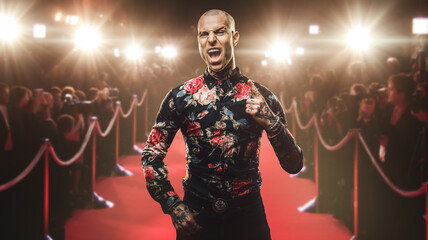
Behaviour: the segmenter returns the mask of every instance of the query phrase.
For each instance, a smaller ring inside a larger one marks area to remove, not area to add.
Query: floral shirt
[[[229,79],[221,81],[217,81],[206,71],[204,75],[190,80],[171,90],[164,99],[154,125],[142,154],[142,162],[148,190],[151,196],[160,203],[164,212],[169,213],[175,206],[181,202],[167,178],[168,170],[163,160],[176,133],[180,128],[186,145],[186,175],[183,181],[184,190],[205,199],[213,199],[217,198],[230,199],[241,197],[252,192],[260,191],[261,181],[259,166],[260,140],[264,129],[245,111],[246,99],[253,97],[246,79],[236,67]],[[278,132],[268,137],[283,169],[290,173],[297,173],[303,166],[303,153],[288,130],[284,112],[279,102],[273,93],[259,84],[254,83],[275,115],[280,116],[281,126]]]

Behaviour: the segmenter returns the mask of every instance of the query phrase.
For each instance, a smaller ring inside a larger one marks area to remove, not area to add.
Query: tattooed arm
[[[294,138],[288,130],[284,112],[279,102],[278,102],[274,96],[269,106],[265,99],[251,80],[248,80],[247,84],[249,85],[253,98],[247,99],[246,112],[251,115],[258,124],[262,126],[265,130],[283,169],[292,174],[299,172],[303,166],[303,154],[301,149],[297,144]]]
[[[194,218],[197,214],[190,210],[184,203],[180,203],[179,205],[175,207],[173,211],[170,214],[174,227],[180,232],[184,235],[191,235],[201,230],[202,228],[195,220]]]

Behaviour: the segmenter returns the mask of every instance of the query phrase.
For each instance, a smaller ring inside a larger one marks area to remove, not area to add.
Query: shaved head
[[[225,11],[218,9],[213,9],[206,11],[200,18],[198,22],[198,30],[201,20],[204,16],[212,16],[216,15],[223,14],[226,16],[229,29],[232,31],[235,31],[235,21],[233,17],[228,13]]]

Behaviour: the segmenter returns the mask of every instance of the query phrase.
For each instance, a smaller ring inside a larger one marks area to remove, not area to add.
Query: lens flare
[[[84,26],[77,29],[75,37],[75,41],[76,47],[85,51],[91,51],[95,50],[99,47],[100,43],[100,37],[96,28],[88,26]]]
[[[348,43],[349,47],[350,47],[357,51],[363,51],[367,50],[370,46],[371,41],[369,31],[367,28],[360,27],[356,27],[356,28],[351,29],[348,34]]]

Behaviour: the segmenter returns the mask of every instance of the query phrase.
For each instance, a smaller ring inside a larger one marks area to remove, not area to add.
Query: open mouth
[[[220,62],[221,50],[217,48],[212,48],[214,49],[209,49],[207,52],[210,58],[212,63],[215,64]]]

